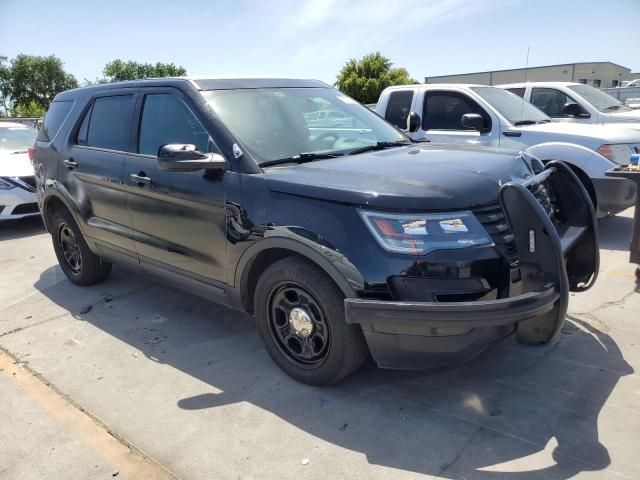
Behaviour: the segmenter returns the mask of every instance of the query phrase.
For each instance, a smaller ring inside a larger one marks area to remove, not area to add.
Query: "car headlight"
[[[16,185],[2,178],[0,178],[0,190],[9,190],[17,187],[16,186]]]
[[[421,214],[395,214],[363,210],[357,210],[371,233],[383,249],[389,252],[416,255],[424,255],[436,250],[449,249],[456,249],[493,244],[492,240],[482,225],[471,211],[463,211],[447,213]]]
[[[635,148],[630,145],[626,144],[605,144],[597,149],[598,154],[599,153],[613,162],[621,165],[625,165],[629,163],[631,154],[635,153]]]

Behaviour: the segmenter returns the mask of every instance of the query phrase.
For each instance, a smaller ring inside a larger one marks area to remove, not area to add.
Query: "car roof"
[[[577,82],[569,82],[537,81],[533,81],[529,82],[522,82],[518,83],[504,84],[496,85],[496,87],[503,88],[513,88],[526,87],[527,85],[538,86],[564,86],[583,85]]]
[[[479,87],[486,87],[487,85],[476,84],[462,83],[428,83],[424,84],[417,84],[399,85],[387,87],[385,90],[404,90],[413,89],[411,90],[430,88],[432,87],[441,88],[458,87],[456,88]]]
[[[198,90],[218,90],[241,89],[274,88],[332,88],[327,84],[318,80],[306,79],[259,77],[246,76],[242,77],[194,76],[186,76],[184,77],[168,77],[121,81],[117,82],[96,84],[61,92],[54,100],[62,100],[73,97],[78,94],[91,92],[97,90],[113,89],[130,87],[141,88],[139,87],[171,86],[181,88],[187,87]]]

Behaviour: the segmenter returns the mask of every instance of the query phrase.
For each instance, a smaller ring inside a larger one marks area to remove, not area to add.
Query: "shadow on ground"
[[[0,221],[0,241],[24,238],[45,233],[44,225],[40,216],[33,216],[20,219]]]
[[[598,437],[598,414],[621,376],[633,373],[610,336],[576,317],[566,323],[558,343],[541,349],[522,348],[509,341],[456,368],[429,372],[382,371],[370,363],[338,385],[330,388],[315,388],[295,383],[272,364],[257,338],[253,318],[156,283],[140,290],[141,278],[116,268],[109,281],[92,288],[92,305],[80,304],[79,288],[65,280],[51,287],[42,283],[42,293],[80,319],[92,324],[147,355],[151,360],[173,367],[212,386],[212,392],[180,399],[175,407],[194,412],[194,429],[197,422],[196,412],[246,401],[325,441],[365,455],[369,463],[453,479],[568,479],[583,471],[600,471],[610,464],[609,453]],[[117,284],[119,292],[128,287],[129,293],[110,295]]]
[[[599,220],[599,244],[601,249],[624,251],[628,251],[631,240],[633,224],[633,218],[625,216],[609,216]]]

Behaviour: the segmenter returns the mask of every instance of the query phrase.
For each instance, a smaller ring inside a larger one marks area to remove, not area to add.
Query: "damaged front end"
[[[346,322],[360,324],[374,358],[380,366],[391,368],[424,368],[463,361],[483,350],[491,343],[515,331],[518,341],[530,345],[543,345],[557,337],[563,325],[568,305],[569,292],[583,291],[591,287],[597,278],[599,262],[596,216],[588,194],[574,173],[564,163],[555,161],[547,164],[543,170],[523,182],[510,182],[501,186],[499,193],[499,205],[492,211],[482,210],[475,213],[494,238],[495,247],[501,251],[509,267],[512,280],[507,297],[469,301],[393,301],[358,298],[345,298]]]

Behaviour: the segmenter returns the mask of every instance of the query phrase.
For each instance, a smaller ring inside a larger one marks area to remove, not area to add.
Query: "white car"
[[[594,124],[624,124],[624,127],[640,130],[640,110],[630,108],[608,94],[594,87],[580,83],[562,82],[529,82],[524,83],[501,85],[497,87],[505,89],[523,98],[537,107],[544,112],[555,121]]]
[[[516,95],[500,88],[478,85],[448,84],[423,84],[389,87],[382,92],[375,111],[391,123],[404,130],[413,140],[437,143],[450,143],[503,148],[524,151],[544,161],[557,159],[568,163],[582,181],[594,202],[599,216],[614,214],[634,205],[636,194],[635,184],[629,180],[607,177],[604,172],[616,166],[629,163],[632,154],[640,151],[640,132],[630,129],[552,122],[548,116]]]
[[[37,202],[34,170],[28,155],[28,149],[34,146],[37,134],[35,129],[18,123],[0,122],[0,220],[16,219],[40,214]]]

